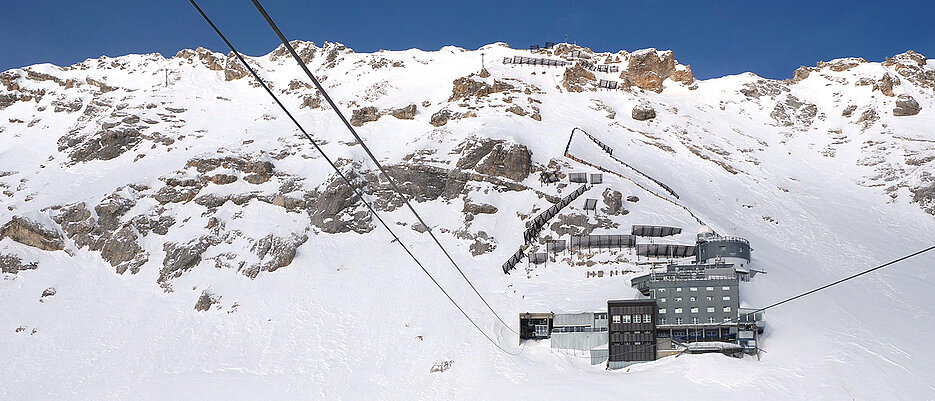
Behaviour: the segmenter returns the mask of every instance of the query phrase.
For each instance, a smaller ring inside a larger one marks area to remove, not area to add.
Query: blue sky
[[[674,50],[679,62],[691,65],[697,78],[708,78],[751,71],[767,78],[789,78],[796,67],[838,57],[859,56],[875,62],[910,49],[935,58],[935,1],[877,2],[767,1],[591,1],[579,2],[537,1],[428,1],[390,2],[342,1],[325,2],[264,0],[265,7],[290,39],[339,41],[358,51],[417,48],[433,50],[449,44],[473,49],[500,40],[518,48],[548,41],[561,42],[564,38],[599,51],[633,50],[649,47]],[[226,53],[226,49],[186,0],[158,1],[60,1],[39,0],[4,2],[0,36],[0,70],[44,62],[66,65],[103,55],[158,52],[170,57],[183,48],[202,46]],[[279,43],[248,0],[203,0],[198,3],[243,52],[253,55],[265,54]]]

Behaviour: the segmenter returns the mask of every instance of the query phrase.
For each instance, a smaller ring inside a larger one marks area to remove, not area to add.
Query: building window
[[[665,308],[660,308],[659,310],[658,308],[658,313],[661,314],[666,314],[666,312],[667,312]]]
[[[666,324],[666,317],[665,319],[664,317],[659,319],[659,324],[663,324],[662,325]]]
[[[693,302],[694,302],[698,299],[695,297],[690,297],[690,301]]]
[[[709,317],[708,319],[708,323],[714,323],[715,321],[714,317]],[[711,309],[713,309],[712,307]]]
[[[719,247],[720,251],[726,251],[726,246],[721,246]]]
[[[651,323],[652,321],[651,315],[649,314],[644,314],[643,317],[643,322],[646,323]]]
[[[682,298],[680,297],[676,297],[675,300],[675,302],[682,302]]]
[[[640,345],[643,343],[639,342],[634,342],[634,345]]]
[[[724,307],[723,308],[723,312],[729,312],[731,311],[731,307],[730,306],[726,306]]]
[[[548,334],[548,325],[536,325],[535,328],[536,336],[541,337],[547,336]]]
[[[678,314],[682,313],[682,308],[675,308],[674,313]]]
[[[630,315],[622,315],[622,322],[625,323],[630,323],[631,321]]]
[[[664,303],[666,302],[666,298],[660,298],[659,301],[660,303]]]
[[[729,322],[731,321],[730,317],[724,317],[723,320],[723,322]]]
[[[676,318],[676,325],[681,325],[682,323],[682,318]]]
[[[730,287],[728,286],[723,286],[722,289],[724,291],[729,291],[730,289]]]
[[[682,288],[680,287],[676,287],[676,292],[681,292],[682,290]]]
[[[697,317],[693,317],[692,320],[692,324],[698,324],[698,319]]]
[[[690,287],[690,291],[695,292],[699,289],[696,287]]]
[[[712,301],[713,299],[713,297],[711,296],[707,296],[706,299],[708,301]]]
[[[641,323],[641,315],[637,314],[635,315],[633,315],[633,323]]]
[[[698,313],[699,309],[697,307],[694,307],[690,308],[690,313]]]
[[[659,288],[658,291],[661,292],[666,292],[666,288]]]
[[[723,295],[722,300],[727,301],[729,301],[731,299],[730,296],[724,296]]]
[[[707,307],[706,311],[709,313],[713,313],[715,312],[715,308],[713,307]]]
[[[709,291],[713,291],[714,289],[715,288],[710,286],[705,288],[707,289],[705,290]]]
[[[621,316],[619,315],[613,315],[612,318],[612,320],[614,324],[618,324],[621,323]]]

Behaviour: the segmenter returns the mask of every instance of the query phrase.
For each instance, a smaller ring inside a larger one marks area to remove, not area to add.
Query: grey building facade
[[[662,277],[649,281],[649,295],[657,302],[657,326],[674,325],[704,325],[736,320],[739,304],[739,283],[735,272],[730,268],[726,269],[710,269],[690,271],[680,271],[676,273],[663,273]]]
[[[696,263],[700,264],[720,262],[733,264],[738,271],[746,272],[750,269],[748,266],[751,260],[751,248],[749,242],[745,239],[737,237],[724,237],[713,235],[709,235],[699,234],[697,243],[696,258]]]
[[[737,319],[739,308],[739,279],[733,265],[715,264],[713,265],[669,265],[665,271],[657,271],[633,279],[631,283],[636,288],[656,301],[656,337],[674,339],[681,341],[735,341],[737,334]]]
[[[655,332],[656,310],[656,301],[651,299],[634,299],[630,300],[608,300],[609,331],[608,354],[608,368],[620,368],[635,362],[656,360],[656,336]]]

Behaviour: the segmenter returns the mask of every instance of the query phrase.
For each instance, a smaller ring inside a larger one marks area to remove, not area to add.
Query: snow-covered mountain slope
[[[587,359],[549,351],[548,344],[524,344],[496,320],[411,216],[282,47],[250,61],[324,148],[363,189],[440,282],[512,356],[489,344],[453,307],[376,222],[233,57],[203,49],[185,50],[168,59],[156,54],[93,59],[68,67],[37,65],[0,73],[0,262],[2,266],[0,330],[0,394],[4,399],[299,398],[328,399],[494,399],[616,396],[707,399],[933,399],[935,354],[924,339],[933,326],[931,280],[935,256],[925,255],[769,311],[762,361],[708,355],[668,358],[613,372],[589,365]],[[651,50],[599,54],[567,44],[536,54],[497,43],[470,52],[456,47],[361,54],[334,43],[295,42],[301,56],[321,80],[487,300],[515,329],[518,312],[603,310],[607,300],[636,297],[628,281],[647,268],[626,251],[560,255],[546,266],[519,265],[507,276],[500,267],[523,243],[522,235],[531,219],[579,186],[539,184],[539,172],[605,172],[603,179],[550,221],[532,248],[544,251],[544,240],[582,233],[627,233],[632,223],[683,226],[683,234],[665,241],[691,244],[702,221],[720,233],[747,237],[754,246],[754,265],[769,272],[741,286],[741,304],[759,307],[932,244],[935,214],[935,63],[909,51],[880,63],[845,58],[797,70],[790,81],[772,81],[748,73],[700,82],[668,52]],[[514,55],[573,61],[565,68],[502,63]],[[585,135],[569,136],[577,126],[614,150],[615,161]],[[599,199],[597,215],[582,211],[585,198]],[[597,89],[601,79],[618,82],[622,90]],[[587,65],[620,67],[613,74]],[[589,277],[597,269],[620,274]]]

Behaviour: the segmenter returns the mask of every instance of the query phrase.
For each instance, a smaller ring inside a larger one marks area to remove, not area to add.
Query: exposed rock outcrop
[[[207,67],[209,70],[220,71],[224,70],[224,66],[221,64],[225,61],[215,53],[203,47],[199,47],[193,50],[191,49],[185,49],[178,51],[174,57],[188,60],[191,63],[197,60]]]
[[[912,116],[918,114],[921,110],[921,108],[917,101],[912,97],[908,95],[900,95],[896,101],[896,106],[893,110],[893,116]]]
[[[810,74],[810,67],[801,66],[793,72],[793,76],[790,80],[791,83],[796,83],[801,81],[807,78]]]
[[[0,272],[8,274],[16,274],[21,271],[28,270],[35,270],[38,266],[38,262],[30,262],[24,263],[20,257],[14,255],[4,254],[0,254]]]
[[[171,217],[159,218],[137,217],[128,221],[123,221],[126,214],[136,203],[140,196],[138,190],[128,186],[119,188],[94,208],[96,219],[84,203],[80,203],[56,208],[56,213],[52,217],[62,228],[68,237],[79,247],[87,247],[92,251],[100,251],[102,258],[113,266],[118,274],[123,274],[128,270],[136,274],[140,267],[149,260],[149,256],[138,243],[143,230],[159,230],[164,234],[175,221]],[[140,186],[139,190],[146,189]]]
[[[885,73],[882,78],[878,81],[874,83],[873,89],[879,91],[886,96],[891,97],[895,95],[893,91],[893,87],[900,84],[899,79],[890,75],[889,73]]]
[[[311,193],[307,197],[309,207],[307,211],[312,225],[316,226],[326,233],[339,233],[348,232],[367,233],[373,229],[371,214],[365,208],[352,189],[345,184],[337,175],[333,175],[330,181],[323,190]],[[354,172],[345,173],[350,180],[356,180],[358,176]]]
[[[503,81],[495,80],[492,85],[484,81],[478,81],[473,78],[476,74],[472,74],[468,76],[455,79],[453,82],[452,94],[447,101],[452,101],[471,98],[484,97],[494,93],[502,92],[513,89],[513,86]]]
[[[38,222],[19,216],[14,216],[10,221],[0,228],[0,239],[7,237],[17,242],[44,250],[49,251],[55,251],[64,249],[64,242],[60,233],[54,228],[43,226]]]
[[[434,113],[431,117],[430,124],[436,127],[444,126],[448,122],[452,115],[451,111],[446,108]]]
[[[590,85],[597,81],[594,74],[583,67],[582,63],[577,63],[566,69],[563,75],[562,85],[567,91],[574,92],[581,92],[589,89],[589,83]]]
[[[620,78],[624,80],[624,86],[634,86],[659,93],[663,90],[663,80],[668,79],[690,86],[694,81],[689,65],[677,65],[674,58],[674,53],[670,50],[661,52],[654,49],[644,49],[629,54],[628,67],[621,73]]]
[[[600,210],[604,213],[610,215],[625,215],[629,213],[629,211],[623,207],[623,198],[621,192],[606,188],[602,195],[605,206]]]
[[[292,263],[298,248],[307,241],[308,236],[303,234],[301,235],[293,234],[288,237],[282,237],[270,234],[265,237],[256,240],[251,247],[251,251],[259,257],[260,261],[241,272],[249,277],[254,278],[261,272],[272,272],[280,268],[287,266]]]
[[[381,117],[385,115],[391,115],[397,119],[412,120],[415,116],[417,111],[417,107],[414,103],[407,106],[399,108],[392,108],[383,110],[379,110],[375,107],[371,106],[357,109],[352,112],[352,116],[350,122],[353,126],[361,126],[368,122],[376,121]]]
[[[364,123],[368,122],[377,121],[380,116],[379,112],[377,108],[372,106],[357,109],[352,111],[352,116],[350,120],[351,125],[358,127],[362,126]]]
[[[887,58],[881,65],[893,68],[898,75],[907,79],[914,84],[931,89],[935,89],[935,68],[928,66],[926,57],[909,49],[907,52],[896,55],[891,58]]]
[[[206,289],[202,291],[202,293],[196,303],[194,307],[195,311],[208,311],[213,307],[220,302],[221,297]]]
[[[515,143],[508,143],[504,140],[479,139],[475,138],[463,144],[462,155],[455,166],[462,169],[472,169],[482,174],[502,177],[517,181],[521,181],[528,177],[531,169],[531,152],[523,145]]]
[[[202,262],[202,254],[211,246],[219,243],[218,239],[214,236],[210,235],[206,235],[184,243],[168,242],[163,245],[165,256],[159,276],[157,280],[163,287],[168,288],[168,280],[179,277],[184,273]]]
[[[836,72],[840,72],[848,70],[866,62],[866,60],[862,58],[856,57],[851,57],[849,58],[845,58],[835,59],[827,62],[821,61],[817,62],[816,65],[817,69],[828,68],[831,70]]]
[[[387,110],[386,113],[391,115],[397,119],[410,120],[414,119],[417,111],[417,107],[414,103],[409,105],[401,108],[395,108]]]
[[[76,162],[85,162],[93,160],[110,160],[119,156],[138,145],[143,139],[139,128],[130,126],[105,129],[98,132],[87,138],[74,138],[74,140],[69,140],[64,137],[60,141],[60,151],[70,147],[74,147],[69,157]]]

